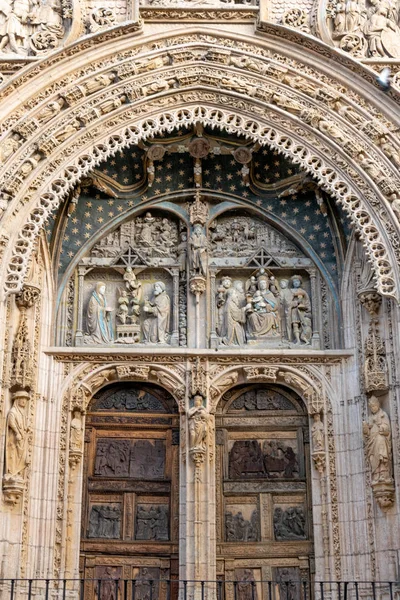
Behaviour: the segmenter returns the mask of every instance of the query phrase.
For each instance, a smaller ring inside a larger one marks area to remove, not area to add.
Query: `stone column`
[[[75,336],[75,345],[79,346],[83,344],[83,292],[84,277],[87,271],[87,268],[83,266],[78,266],[78,279],[77,302],[77,328]]]
[[[181,448],[181,489],[180,500],[181,504],[180,539],[180,580],[187,581],[187,598],[197,600],[205,599],[216,600],[216,540],[215,517],[215,419],[204,404],[204,399],[202,395],[196,393],[189,403],[187,411],[181,418],[182,443]],[[184,585],[181,584],[181,598],[184,598]]]

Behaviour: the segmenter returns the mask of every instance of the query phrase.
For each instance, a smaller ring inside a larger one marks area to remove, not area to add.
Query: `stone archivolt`
[[[22,193],[26,202],[33,203],[33,196],[41,198],[30,216],[11,259],[6,291],[15,291],[21,286],[29,253],[40,226],[72,186],[102,160],[124,147],[184,123],[218,124],[233,132],[244,133],[262,144],[278,149],[316,177],[322,186],[339,200],[351,216],[366,244],[370,257],[373,261],[381,293],[397,296],[399,287],[394,269],[396,249],[390,240],[396,236],[397,220],[381,197],[395,203],[398,183],[394,164],[385,156],[375,140],[383,134],[392,136],[389,123],[385,117],[378,124],[379,112],[374,113],[362,132],[355,127],[348,136],[350,110],[338,115],[336,110],[344,88],[334,90],[334,82],[324,79],[329,86],[317,84],[315,80],[295,74],[296,63],[291,59],[277,62],[260,58],[261,48],[247,44],[258,56],[245,61],[231,51],[221,51],[204,43],[200,49],[207,61],[207,65],[179,67],[180,61],[194,58],[168,52],[172,65],[168,66],[160,53],[158,61],[153,58],[142,68],[152,70],[152,75],[135,75],[131,80],[124,74],[116,84],[114,74],[124,65],[112,67],[105,73],[88,77],[70,89],[62,88],[62,94],[70,103],[49,120],[45,143],[32,161],[29,157],[40,137],[34,122],[43,111],[43,105],[30,119],[25,116],[23,123],[17,124],[14,118],[6,120],[11,131],[23,132],[24,142],[4,167],[13,177],[11,194],[7,189],[7,181],[0,175],[3,186],[3,199],[11,201],[9,211],[17,210]],[[84,126],[79,117],[88,94],[96,117]],[[217,88],[213,91],[184,92],[184,88],[195,83]],[[229,109],[224,111],[207,106],[208,102],[225,104]],[[67,146],[71,157],[67,168],[61,154]],[[271,103],[266,110],[259,105],[258,99]],[[169,110],[168,106],[184,104],[186,108]],[[190,102],[202,104],[203,108],[190,108]],[[123,125],[128,119],[137,123],[127,128]],[[191,40],[191,36],[181,36],[178,43]],[[153,101],[150,96],[158,93],[166,94]],[[31,161],[29,169],[24,167],[24,157]],[[110,92],[104,94],[104,85],[110,85]],[[214,67],[215,62],[225,65],[223,69]],[[245,103],[237,97],[237,93],[245,97]],[[125,96],[135,104],[125,104]],[[145,112],[153,117],[139,118]],[[104,112],[101,106],[110,101]],[[359,109],[348,106],[356,114]],[[116,113],[110,118],[110,110]]]

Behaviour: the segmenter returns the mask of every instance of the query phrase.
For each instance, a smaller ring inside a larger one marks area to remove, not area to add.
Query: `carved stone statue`
[[[194,406],[188,410],[189,434],[189,443],[190,451],[206,451],[206,442],[208,433],[209,421],[210,416],[207,410],[203,405],[203,399],[201,395],[194,395]]]
[[[105,295],[106,287],[105,283],[101,282],[97,282],[96,286],[91,296],[87,310],[87,331],[89,336],[87,340],[84,340],[88,343],[93,342],[99,344],[106,343],[110,343],[113,341],[113,337],[111,319],[111,312],[113,309],[108,307]]]
[[[257,278],[258,288],[251,301],[253,307],[249,310],[248,321],[248,328],[249,332],[253,337],[268,336],[275,336],[279,335],[280,328],[279,319],[279,299],[271,292],[269,279],[266,274],[262,274]]]
[[[207,238],[203,231],[203,227],[199,224],[195,224],[190,240],[191,264],[191,268],[195,274],[205,276],[207,271]]]
[[[152,302],[146,299],[143,309],[145,316],[143,323],[143,334],[145,342],[154,343],[168,343],[167,337],[169,332],[169,328],[171,304],[170,299],[166,292],[166,288],[163,282],[159,281],[154,284]]]
[[[368,422],[363,422],[363,433],[365,438],[367,453],[371,468],[372,479],[372,483],[392,483],[392,454],[391,431],[390,421],[388,415],[380,406],[380,400],[376,397],[372,395],[368,403],[372,414],[370,416]]]
[[[224,304],[222,310],[222,320],[220,326],[220,330],[225,334],[221,341],[226,345],[236,345],[243,346],[246,342],[246,335],[245,331],[246,315],[251,308],[251,303],[241,308],[238,291],[235,287],[230,287],[226,292]]]
[[[318,452],[324,450],[325,446],[324,435],[324,426],[322,422],[320,413],[314,413],[313,418],[314,422],[311,429],[311,433],[313,449],[313,452]]]
[[[293,298],[290,313],[290,319],[292,327],[294,340],[296,344],[300,344],[302,342],[309,344],[312,336],[311,319],[311,305],[309,297],[306,291],[301,287],[302,283],[302,277],[298,275],[291,276],[291,282],[292,286],[291,290]]]
[[[80,410],[76,409],[73,412],[73,417],[71,421],[70,428],[70,450],[74,452],[81,452],[83,445],[83,437],[82,414]]]
[[[13,405],[7,416],[6,439],[5,479],[22,480],[24,477],[24,472],[27,465],[28,410],[29,393],[25,391],[18,391],[13,394]]]

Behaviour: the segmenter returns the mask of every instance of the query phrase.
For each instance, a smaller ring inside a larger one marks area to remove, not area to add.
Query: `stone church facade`
[[[182,598],[245,600],[304,599],[323,582],[394,582],[400,578],[400,483],[399,191],[400,11],[391,0],[283,3],[277,1],[71,0],[5,0],[0,9],[0,214],[0,466],[0,596],[5,598],[30,597],[29,578],[41,597],[62,597],[162,599]],[[390,73],[390,83],[376,81],[383,69]],[[398,586],[387,588],[380,597],[393,598]]]

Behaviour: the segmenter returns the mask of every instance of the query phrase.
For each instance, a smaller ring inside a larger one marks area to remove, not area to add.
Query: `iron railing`
[[[284,576],[277,580],[253,580],[247,579],[209,581],[166,579],[123,579],[110,576],[101,578],[63,579],[0,579],[0,600],[67,600],[71,599],[76,600],[400,600],[400,581],[318,581],[302,579],[292,579]]]

